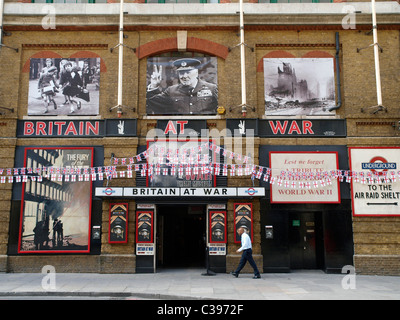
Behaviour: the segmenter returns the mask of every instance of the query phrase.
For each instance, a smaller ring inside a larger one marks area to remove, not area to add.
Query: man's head
[[[179,59],[174,61],[173,63],[174,65],[177,69],[179,79],[181,84],[188,86],[195,87],[197,83],[198,79],[198,67],[201,63],[199,60],[191,58],[182,58],[184,59]]]
[[[239,227],[237,231],[237,233],[241,236],[245,231],[246,233],[246,231],[245,227]]]

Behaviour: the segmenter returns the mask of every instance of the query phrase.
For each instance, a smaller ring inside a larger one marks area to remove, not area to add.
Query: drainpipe
[[[0,11],[1,9],[0,16],[0,46],[2,43],[3,27],[3,22],[4,6],[4,0],[0,0]]]
[[[373,31],[373,38],[375,65],[376,78],[377,100],[378,106],[381,107],[382,105],[382,95],[381,82],[380,73],[379,54],[377,30],[377,21],[376,17],[375,0],[372,0],[371,3],[372,9]]]
[[[121,117],[122,113],[122,96],[123,64],[123,0],[120,0],[120,15],[119,36],[119,58],[118,79],[118,106],[117,113],[118,117]]]
[[[244,38],[244,27],[243,6],[243,0],[240,0],[240,44],[241,66],[241,81],[242,109],[242,116],[245,117],[246,115],[247,110],[246,105],[247,107],[246,94],[246,89],[245,68],[245,58],[244,45],[245,47]]]
[[[335,36],[336,38],[336,52],[335,56],[336,68],[336,76],[337,96],[337,105],[327,110],[330,111],[336,110],[338,109],[342,106],[341,91],[340,73],[339,56],[340,47],[339,36],[339,32],[336,32]]]

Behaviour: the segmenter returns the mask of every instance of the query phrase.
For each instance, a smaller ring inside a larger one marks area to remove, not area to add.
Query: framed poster
[[[216,153],[209,149],[208,144],[210,141],[207,139],[176,139],[159,139],[156,141],[147,141],[147,150],[151,149],[152,151],[148,153],[147,163],[152,173],[146,177],[146,187],[170,187],[193,188],[207,188],[216,186],[216,177],[210,169],[209,165],[216,162]],[[188,168],[187,164],[190,164]]]
[[[127,241],[128,214],[128,203],[110,203],[109,216],[109,243],[126,243]]]
[[[217,57],[197,57],[193,58],[171,57],[150,57],[147,62],[146,111],[148,115],[157,114],[186,115],[206,114],[217,115],[218,99]]]
[[[234,241],[236,243],[241,243],[241,238],[237,232],[237,230],[241,227],[245,227],[243,228],[247,229],[249,235],[251,239],[252,242],[253,240],[253,212],[252,203],[234,203],[234,230],[235,234]]]
[[[209,211],[209,243],[226,243],[227,241],[226,230],[226,211],[222,210],[224,211]]]
[[[76,253],[90,252],[91,199],[92,195],[92,180],[84,178],[90,175],[85,173],[93,164],[93,148],[80,147],[72,148],[62,148],[52,147],[34,148],[26,147],[25,152],[25,168],[32,168],[33,172],[38,174],[37,178],[27,180],[22,186],[22,200],[19,236],[18,253],[63,253],[67,252]]]
[[[271,151],[269,154],[271,167],[273,176],[286,174],[285,170],[289,173],[299,174],[299,178],[286,176],[284,181],[271,184],[270,192],[271,196],[271,203],[340,203],[340,185],[337,179],[330,179],[329,182],[324,179],[323,173],[339,169],[338,165],[338,152],[318,151],[278,151],[280,152]],[[312,173],[314,178],[320,176],[319,180],[307,180],[311,185],[316,181],[318,184],[318,188],[301,188],[300,184],[303,173],[309,174]],[[285,182],[290,182],[286,187]]]
[[[400,178],[399,174],[400,154],[400,147],[353,147],[349,149],[350,170],[357,175],[352,177],[351,181],[352,199],[352,206],[353,216],[396,216],[400,215]]]
[[[336,111],[329,111],[329,109],[335,106],[335,91],[334,68],[333,58],[264,58],[264,80],[265,102],[265,115],[277,116],[314,115],[322,116],[327,115],[334,115]]]
[[[154,242],[153,238],[154,218],[154,211],[137,211],[136,216],[136,243],[152,243]]]
[[[99,115],[99,100],[100,78],[101,73],[100,66],[100,58],[44,58],[30,58],[30,65],[29,89],[28,98],[28,115],[70,115],[74,116],[89,115]]]

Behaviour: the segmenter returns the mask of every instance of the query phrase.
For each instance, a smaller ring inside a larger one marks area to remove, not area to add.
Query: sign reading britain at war
[[[400,147],[386,148],[373,147],[369,148],[354,148],[349,148],[350,164],[351,170],[358,173],[357,182],[352,179],[352,203],[354,216],[395,216],[400,215],[400,182],[399,171]]]
[[[114,137],[127,137],[136,136],[137,132],[137,119],[117,119],[95,120],[71,120],[67,119],[51,120],[36,120],[31,119],[27,120],[18,120],[17,125],[17,137],[22,138],[35,138],[40,137],[47,138],[51,138],[55,137],[60,138],[101,137],[105,136]]]

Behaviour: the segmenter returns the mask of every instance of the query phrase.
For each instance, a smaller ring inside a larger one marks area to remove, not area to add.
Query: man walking
[[[235,252],[243,252],[239,264],[237,268],[234,272],[230,273],[237,278],[239,274],[241,270],[242,270],[246,263],[248,261],[254,270],[254,275],[253,279],[256,279],[261,278],[259,271],[255,262],[252,256],[252,247],[251,240],[249,236],[245,230],[244,227],[240,227],[237,231],[237,232],[241,237],[241,247]]]

